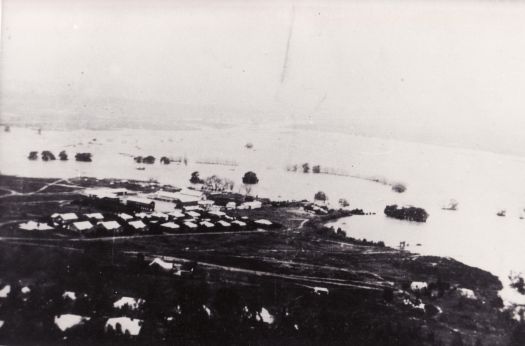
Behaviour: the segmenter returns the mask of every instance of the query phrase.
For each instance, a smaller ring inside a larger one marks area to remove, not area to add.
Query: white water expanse
[[[521,176],[525,170],[525,158],[478,151],[317,131],[293,130],[280,127],[258,127],[241,126],[232,128],[179,131],[112,130],[102,131],[82,130],[60,131],[44,131],[39,136],[34,129],[11,128],[11,132],[0,132],[0,169],[3,174],[37,177],[60,177],[91,176],[103,178],[151,179],[180,186],[187,186],[191,172],[197,170],[204,177],[214,174],[232,179],[236,182],[235,191],[242,190],[241,176],[248,170],[256,171],[260,183],[251,193],[274,199],[312,199],[315,192],[323,190],[335,205],[339,198],[346,198],[353,207],[378,214],[369,216],[358,216],[340,220],[335,226],[341,226],[352,237],[385,242],[389,246],[397,247],[401,240],[410,243],[409,250],[420,253],[452,257],[464,263],[490,271],[506,282],[510,271],[525,272],[522,249],[525,242],[525,220],[519,218],[525,207],[525,183]],[[366,177],[382,177],[391,182],[404,182],[408,189],[403,195],[393,192],[390,186],[351,177],[286,172],[285,166],[304,162],[345,170],[350,174]],[[383,215],[385,205],[394,203],[425,208],[431,214],[426,223],[422,224],[390,219]],[[67,150],[70,161],[31,161],[26,158],[30,150],[52,150],[56,156],[60,150]],[[153,155],[158,159],[154,165],[145,165],[145,170],[138,170],[131,156],[122,155]],[[162,156],[187,156],[188,165],[180,164],[161,165],[158,160]],[[239,166],[204,165],[195,162],[204,159],[236,160]],[[73,155],[78,152],[93,152],[93,163],[76,162]],[[458,211],[445,211],[440,208],[453,198],[459,202]],[[502,209],[507,209],[507,217],[498,217],[495,213]],[[501,294],[507,299],[512,292],[506,288]],[[253,143],[253,149],[245,148],[247,142]]]

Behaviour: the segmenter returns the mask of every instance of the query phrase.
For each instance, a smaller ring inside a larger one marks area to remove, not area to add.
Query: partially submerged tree
[[[147,156],[142,159],[142,163],[149,164],[153,164],[155,161],[155,157],[150,155],[148,156]]]
[[[251,191],[254,185],[256,185],[259,181],[259,180],[255,172],[251,171],[249,171],[245,173],[242,179],[245,189],[248,195]]]
[[[310,169],[310,167],[308,163],[305,163],[302,165],[303,173],[309,173]]]
[[[328,199],[327,195],[322,191],[318,191],[314,196],[314,200],[317,201],[321,201],[326,202]]]
[[[68,160],[68,156],[66,152],[66,150],[65,152],[64,150],[60,152],[59,155],[60,160],[64,161]]]
[[[37,160],[38,158],[38,152],[36,151],[31,151],[29,154],[28,159],[31,160]]]
[[[392,186],[392,190],[399,193],[402,193],[406,191],[406,186],[404,184],[400,183],[397,183]]]
[[[90,153],[77,153],[75,156],[76,161],[89,162],[93,161],[92,160],[92,154]]]
[[[52,152],[45,150],[44,152],[43,150],[41,154],[42,160],[46,161],[51,160],[56,160],[56,158],[54,154]]]
[[[201,179],[198,171],[195,171],[191,173],[190,182],[193,184],[200,184],[204,183],[204,180]]]

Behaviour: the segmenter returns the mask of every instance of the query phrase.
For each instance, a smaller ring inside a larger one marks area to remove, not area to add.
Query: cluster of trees
[[[419,208],[411,206],[409,207],[404,207],[400,208],[396,205],[391,205],[385,207],[384,213],[389,217],[396,218],[396,219],[412,221],[421,222],[426,222],[429,215],[423,208]]]
[[[327,194],[322,191],[318,191],[314,196],[314,200],[316,201],[320,201],[325,202],[328,200]]]
[[[66,152],[67,151],[62,150],[64,151],[62,151],[59,153],[59,157],[61,161],[66,161],[68,160],[68,156]]]
[[[193,184],[203,184],[205,189],[209,191],[231,191],[234,189],[235,183],[232,179],[224,178],[214,175],[210,176],[204,179],[200,178],[200,173],[197,171],[192,172],[189,181]],[[247,194],[251,194],[250,193],[254,185],[258,184],[259,180],[255,172],[249,171],[244,174],[242,178],[242,182]]]
[[[77,153],[75,156],[76,161],[87,162],[91,162],[92,160],[92,154],[87,152],[88,153]]]
[[[300,166],[302,172],[306,174],[306,173],[310,173],[310,171],[315,174],[317,174],[322,173],[320,165],[313,165],[311,168],[308,162],[304,163]],[[293,164],[286,167],[287,171],[296,172],[299,170],[299,166],[297,164]]]
[[[148,155],[150,156],[141,157],[143,156],[138,156],[134,157],[135,162],[138,163],[150,164],[154,164],[156,159],[154,156]]]
[[[203,181],[204,187],[205,189],[211,191],[229,191],[233,190],[235,183],[230,179],[226,178],[222,178],[216,175],[213,175],[208,177]]]
[[[46,151],[42,151],[41,156],[42,160],[45,161],[56,160],[56,158],[54,154],[50,151],[44,150]]]
[[[45,150],[41,152],[41,157],[43,161],[50,161],[57,160],[55,156],[52,152],[48,150]],[[68,160],[68,156],[66,152],[67,151],[62,150],[58,155],[60,160],[64,161]],[[36,151],[31,151],[28,156],[29,161],[30,160],[37,160],[38,158],[38,152]]]

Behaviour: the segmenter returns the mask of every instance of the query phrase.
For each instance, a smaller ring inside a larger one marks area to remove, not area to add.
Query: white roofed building
[[[209,216],[214,218],[219,219],[225,216],[227,214],[221,211],[209,211],[208,214]]]
[[[69,228],[72,231],[81,233],[93,230],[94,226],[90,221],[78,221],[80,222],[75,222],[70,225]]]
[[[200,225],[206,228],[213,228],[214,226],[214,224],[208,221],[204,221],[200,222]]]
[[[106,231],[117,232],[121,231],[122,227],[117,221],[107,221],[103,222],[100,222],[96,225]]]
[[[218,222],[217,220],[217,224],[222,227],[226,228],[231,226],[231,224],[223,220],[219,220]]]
[[[273,223],[271,221],[264,219],[260,219],[255,221],[255,224],[262,226],[271,226]]]
[[[125,201],[126,205],[142,211],[153,211],[155,208],[155,202],[149,199],[145,198],[138,197],[132,196],[133,197],[128,197]]]
[[[168,213],[168,216],[173,219],[185,218],[185,215],[181,210],[177,209],[173,211]]]
[[[181,227],[179,225],[173,222],[167,222],[162,224],[161,223],[161,228],[162,227],[167,230],[171,230],[172,231],[177,230]]]
[[[231,201],[226,204],[226,209],[228,210],[232,210],[237,208],[237,206],[235,202]]]
[[[239,209],[245,209],[249,210],[254,209],[258,209],[262,207],[262,203],[259,201],[253,201],[249,202],[245,202],[241,204],[238,208]]]
[[[187,214],[186,215],[192,218],[199,218],[201,215],[198,213],[194,211],[189,211],[185,213]]]
[[[184,226],[189,229],[197,229],[198,227],[198,225],[191,221],[186,221],[185,223],[184,221]]]
[[[129,221],[128,224],[130,226],[135,230],[138,231],[143,231],[145,230],[147,226],[146,225],[143,221],[139,220],[134,220],[136,221]]]
[[[246,223],[242,221],[236,220],[235,220],[230,223],[233,225],[235,225],[239,227],[245,227],[246,225]]]
[[[117,216],[124,221],[128,221],[133,219],[133,216],[125,213],[119,213]]]
[[[78,221],[78,216],[74,213],[66,213],[60,214],[54,213],[51,217],[54,222],[60,224],[64,225],[65,224],[69,224],[73,222]]]
[[[90,213],[88,214],[84,214],[85,217],[90,220],[97,221],[101,221],[105,218],[104,217],[101,213]]]

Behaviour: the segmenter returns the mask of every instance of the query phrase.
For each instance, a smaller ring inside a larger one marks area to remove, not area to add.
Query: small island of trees
[[[92,160],[92,154],[90,153],[77,153],[75,156],[76,161],[87,162],[91,162]]]
[[[37,160],[38,158],[38,152],[36,151],[31,151],[28,156],[28,159],[31,160]]]
[[[51,151],[45,150],[41,152],[41,157],[43,161],[56,160],[56,158],[54,154]]]
[[[386,216],[398,219],[419,222],[426,222],[429,215],[424,209],[411,206],[399,208],[397,205],[390,205],[385,208],[384,212]]]
[[[62,150],[64,151],[62,151],[59,153],[59,157],[61,161],[66,161],[68,160],[68,156],[66,152],[67,151]]]
[[[155,157],[150,155],[145,157],[140,156],[134,157],[135,162],[139,163],[150,164],[154,164],[156,159],[155,158]]]
[[[204,180],[200,178],[200,173],[197,171],[193,171],[190,178],[190,183],[195,184],[203,184],[204,182]]]
[[[328,198],[325,192],[321,191],[318,191],[314,196],[314,200],[316,201],[320,201],[325,202],[329,199]]]

